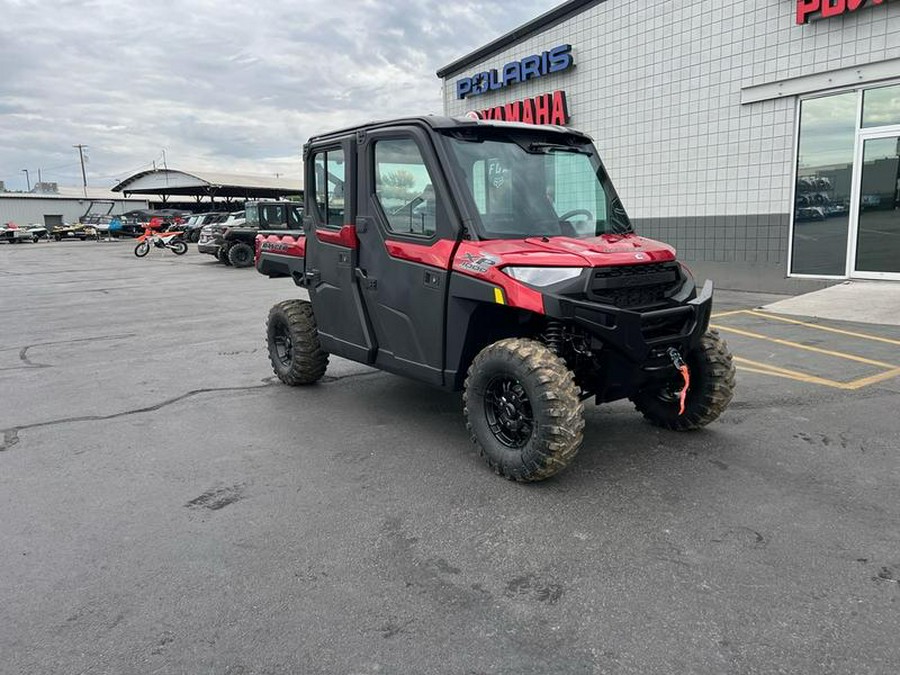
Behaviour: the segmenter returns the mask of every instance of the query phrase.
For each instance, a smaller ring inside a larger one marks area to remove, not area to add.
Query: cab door
[[[380,132],[368,132],[359,142],[360,178],[358,188],[357,234],[359,241],[358,281],[377,344],[376,363],[380,368],[439,385],[443,385],[446,304],[450,265],[457,235],[449,216],[447,189],[429,136],[416,127],[402,127]]]
[[[353,219],[355,211],[354,194],[355,149],[348,139],[308,149],[305,183],[307,191],[304,229],[306,237],[306,281],[314,311],[321,343],[328,352],[360,362],[371,363],[374,356],[374,344],[365,316],[356,275],[359,244]]]

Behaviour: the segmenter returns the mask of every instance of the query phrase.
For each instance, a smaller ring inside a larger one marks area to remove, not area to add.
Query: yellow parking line
[[[734,357],[734,361],[740,366],[742,370],[781,377],[798,381],[841,389],[846,388],[846,383],[840,382],[819,377],[798,371],[792,370],[754,361],[741,357]]]
[[[742,309],[740,310],[736,310],[720,312],[711,314],[711,318],[717,318],[734,315],[746,313],[751,310]]]
[[[729,332],[786,346],[862,363],[875,366],[882,368],[893,369],[898,367],[894,365],[846,353],[823,349],[799,343],[772,337],[752,332],[730,327],[710,324],[711,326],[721,331]]]
[[[882,342],[889,344],[900,346],[900,341],[873,335],[840,329],[820,325],[765,313],[752,310],[744,310],[745,313],[765,319],[770,319],[808,327],[824,331],[865,339]]]
[[[828,382],[823,382],[809,381],[804,378],[800,378],[790,375],[769,370],[755,368],[743,365],[738,367],[741,372],[748,372],[776,377],[815,384],[836,388],[842,388],[836,384]]]
[[[855,390],[891,379],[900,375],[900,367],[848,382],[842,382],[819,377],[798,371],[792,370],[754,361],[741,357],[733,357],[742,371],[768,375],[845,390]]]
[[[856,380],[847,384],[849,389],[857,389],[884,381],[900,375],[900,368],[895,368],[895,369]]]

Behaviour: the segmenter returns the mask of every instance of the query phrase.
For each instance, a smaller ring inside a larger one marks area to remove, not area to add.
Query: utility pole
[[[38,172],[38,181],[39,183],[43,183],[42,176],[42,171],[39,167]]]
[[[20,170],[26,174],[27,187],[27,191],[30,192],[31,191],[30,180],[29,170],[27,169]]]
[[[81,144],[77,144],[72,147],[78,148],[80,157],[82,175],[83,177],[83,185],[84,197],[87,198],[87,185],[85,168],[84,163],[84,159],[83,150],[89,146]]]

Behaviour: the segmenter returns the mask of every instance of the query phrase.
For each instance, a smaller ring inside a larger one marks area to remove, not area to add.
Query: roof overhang
[[[606,0],[568,0],[545,13],[449,64],[439,69],[436,74],[440,79],[445,79],[454,75],[473,65],[478,64],[504,49],[511,47],[538,33],[545,31],[605,1]]]
[[[273,198],[303,195],[302,183],[296,179],[288,178],[206,172],[191,172],[168,169],[155,169],[137,173],[122,181],[112,188],[112,192],[121,192],[126,195],[132,194],[155,195],[174,195],[199,197],[254,198]]]

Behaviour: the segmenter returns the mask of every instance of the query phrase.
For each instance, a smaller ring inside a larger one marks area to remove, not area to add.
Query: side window
[[[314,156],[315,183],[314,188],[317,221],[332,226],[339,227],[344,225],[345,204],[344,199],[344,189],[346,182],[346,167],[343,150],[338,149],[317,152]]]
[[[431,236],[436,232],[437,217],[443,206],[435,190],[433,181],[417,144],[412,139],[378,140],[374,146],[375,196],[385,215],[387,228],[396,234]]]
[[[288,223],[289,229],[297,229],[301,227],[302,219],[302,207],[295,205],[289,205],[288,210],[289,221]]]
[[[285,222],[283,214],[284,205],[269,204],[267,205],[262,205],[259,212],[260,226],[263,229],[285,229]]]

